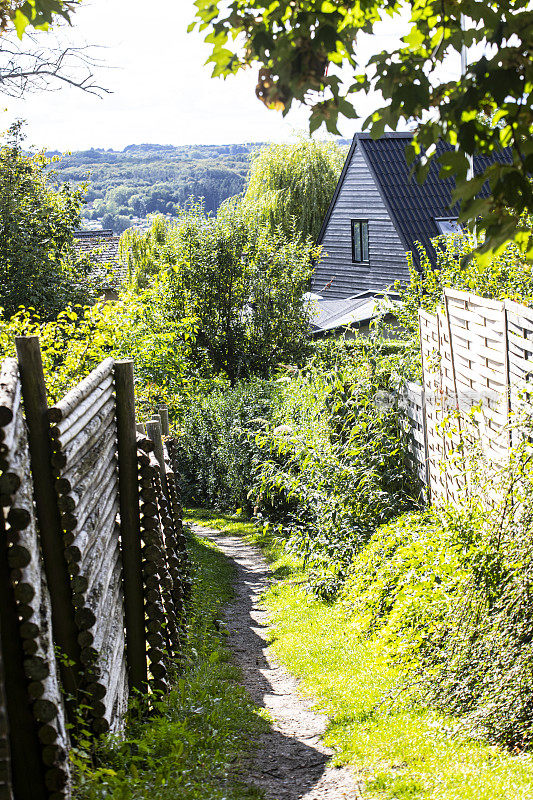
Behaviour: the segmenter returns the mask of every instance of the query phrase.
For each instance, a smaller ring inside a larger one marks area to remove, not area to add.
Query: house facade
[[[325,299],[348,298],[366,292],[384,292],[398,280],[404,282],[410,279],[406,252],[412,251],[414,265],[419,267],[418,244],[423,246],[433,264],[437,258],[433,239],[460,230],[457,222],[458,208],[452,205],[453,179],[439,179],[439,166],[433,161],[425,181],[420,185],[406,160],[405,151],[413,136],[410,132],[385,134],[376,141],[367,134],[359,133],[355,135],[333,198],[320,231],[318,242],[322,247],[322,259],[315,269],[311,290]],[[474,172],[480,173],[489,163],[486,157],[475,157]],[[497,157],[506,162],[511,161],[511,154],[506,150]],[[436,155],[452,146],[439,142]]]

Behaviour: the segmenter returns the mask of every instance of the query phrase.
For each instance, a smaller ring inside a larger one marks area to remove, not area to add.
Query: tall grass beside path
[[[455,717],[439,714],[429,708],[410,704],[407,694],[402,693],[401,674],[389,662],[383,642],[361,637],[359,620],[349,616],[341,602],[326,603],[311,597],[305,590],[301,563],[284,555],[280,541],[256,530],[252,524],[238,516],[222,515],[215,511],[193,510],[187,512],[189,519],[231,535],[241,535],[260,546],[273,565],[276,581],[264,598],[272,621],[272,645],[280,661],[301,680],[302,691],[314,696],[331,719],[325,741],[336,750],[336,763],[351,766],[361,778],[363,800],[510,800],[533,800],[533,757],[528,754],[514,754],[501,747],[478,741],[467,736]]]
[[[259,714],[239,682],[240,673],[230,660],[221,608],[233,597],[234,572],[231,563],[207,541],[195,536],[189,545],[194,577],[193,609],[190,622],[186,666],[169,695],[160,699],[153,714],[131,719],[123,737],[109,738],[101,744],[94,763],[82,754],[77,756],[77,783],[74,795],[76,800],[258,800],[262,794],[239,778],[240,768],[246,758],[250,757],[257,735],[267,724]]]

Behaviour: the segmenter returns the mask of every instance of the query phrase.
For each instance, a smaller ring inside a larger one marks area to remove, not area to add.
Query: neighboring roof
[[[451,198],[455,183],[453,179],[439,179],[440,166],[433,160],[425,182],[419,185],[405,157],[405,149],[414,136],[412,132],[385,133],[380,139],[374,140],[366,133],[355,134],[343,171],[320,232],[318,242],[322,241],[327,225],[355,150],[359,146],[375,180],[383,200],[388,208],[391,218],[402,241],[407,250],[413,250],[414,243],[418,241],[425,247],[431,258],[435,255],[431,240],[440,234],[435,218],[458,217],[458,205],[451,207]],[[512,163],[512,154],[509,148],[495,155],[494,159],[483,156],[474,156],[474,173],[479,174],[496,159],[502,163]],[[440,141],[437,146],[437,155],[454,148],[450,145]],[[489,192],[488,186],[484,186],[479,194],[486,197]],[[418,263],[418,254],[414,251],[415,259]]]
[[[311,318],[312,333],[315,334],[349,326],[358,327],[369,322],[386,309],[392,312],[396,303],[397,295],[386,295],[367,291],[344,299],[329,300],[319,299],[314,302]]]
[[[121,264],[119,258],[119,249],[120,235],[114,235],[113,230],[101,230],[81,231],[74,232],[74,245],[78,254],[83,255],[88,255],[95,266],[112,264],[112,270],[119,281],[125,280],[126,275],[125,268]]]

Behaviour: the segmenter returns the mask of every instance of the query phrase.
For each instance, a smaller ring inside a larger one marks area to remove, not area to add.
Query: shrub
[[[490,508],[477,497],[459,507],[446,507],[404,517],[379,529],[352,562],[342,601],[354,616],[362,634],[380,637],[395,661],[404,667],[407,687],[444,712],[458,714],[470,732],[521,749],[533,746],[533,594],[530,587],[533,564],[533,473],[527,443],[514,449],[510,463],[492,483],[503,489],[501,499]]]
[[[253,379],[248,382],[239,383],[232,388],[218,389],[204,397],[196,398],[180,416],[179,431],[178,461],[181,477],[184,502],[195,505],[205,504],[231,510],[242,508],[250,513],[253,509],[253,502],[249,497],[262,453],[254,441],[257,431],[269,423],[276,385],[260,379]]]
[[[92,275],[92,265],[88,259],[76,257],[73,241],[74,230],[79,227],[84,189],[73,189],[66,183],[59,188],[54,187],[54,174],[49,171],[50,161],[41,154],[27,154],[22,149],[21,124],[17,123],[10,129],[6,143],[0,147],[0,225],[2,232],[0,239],[0,305],[8,318],[21,306],[32,307],[46,319],[54,318],[68,303],[91,303],[102,290],[102,280]]]

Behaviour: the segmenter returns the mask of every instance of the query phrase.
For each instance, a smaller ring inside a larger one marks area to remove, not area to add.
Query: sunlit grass
[[[398,695],[398,674],[387,663],[382,649],[376,643],[361,641],[339,605],[312,601],[300,586],[278,583],[268,593],[266,599],[274,627],[273,647],[281,661],[302,680],[302,686],[316,697],[331,717],[326,742],[336,750],[336,763],[352,765],[363,781],[363,797],[396,800],[419,798],[430,800],[531,800],[533,796],[533,759],[529,756],[511,754],[501,748],[472,740],[458,731],[457,720],[440,716],[428,709],[412,709],[397,701],[393,706],[384,699]]]
[[[98,751],[98,767],[80,758],[74,800],[258,800],[264,795],[255,787],[248,785],[242,777],[244,764],[253,754],[254,742],[268,724],[261,710],[255,708],[240,682],[240,671],[231,661],[222,620],[223,607],[233,596],[234,571],[231,564],[209,541],[195,536],[189,545],[195,579],[193,607],[190,619],[186,665],[173,690],[158,703],[157,713],[131,722],[123,738],[105,743]]]
[[[456,719],[439,715],[430,709],[409,707],[402,691],[398,673],[388,662],[383,646],[371,641],[361,641],[355,620],[352,624],[340,604],[327,604],[313,599],[302,586],[301,563],[284,553],[281,542],[238,515],[226,515],[214,511],[194,510],[186,513],[189,519],[232,535],[239,535],[261,546],[265,555],[278,570],[277,580],[265,597],[273,625],[273,646],[279,658],[301,681],[302,690],[315,697],[331,718],[325,741],[336,751],[335,763],[349,765],[361,778],[363,800],[533,800],[533,757],[521,754],[514,755],[501,748],[473,740],[461,731]]]

